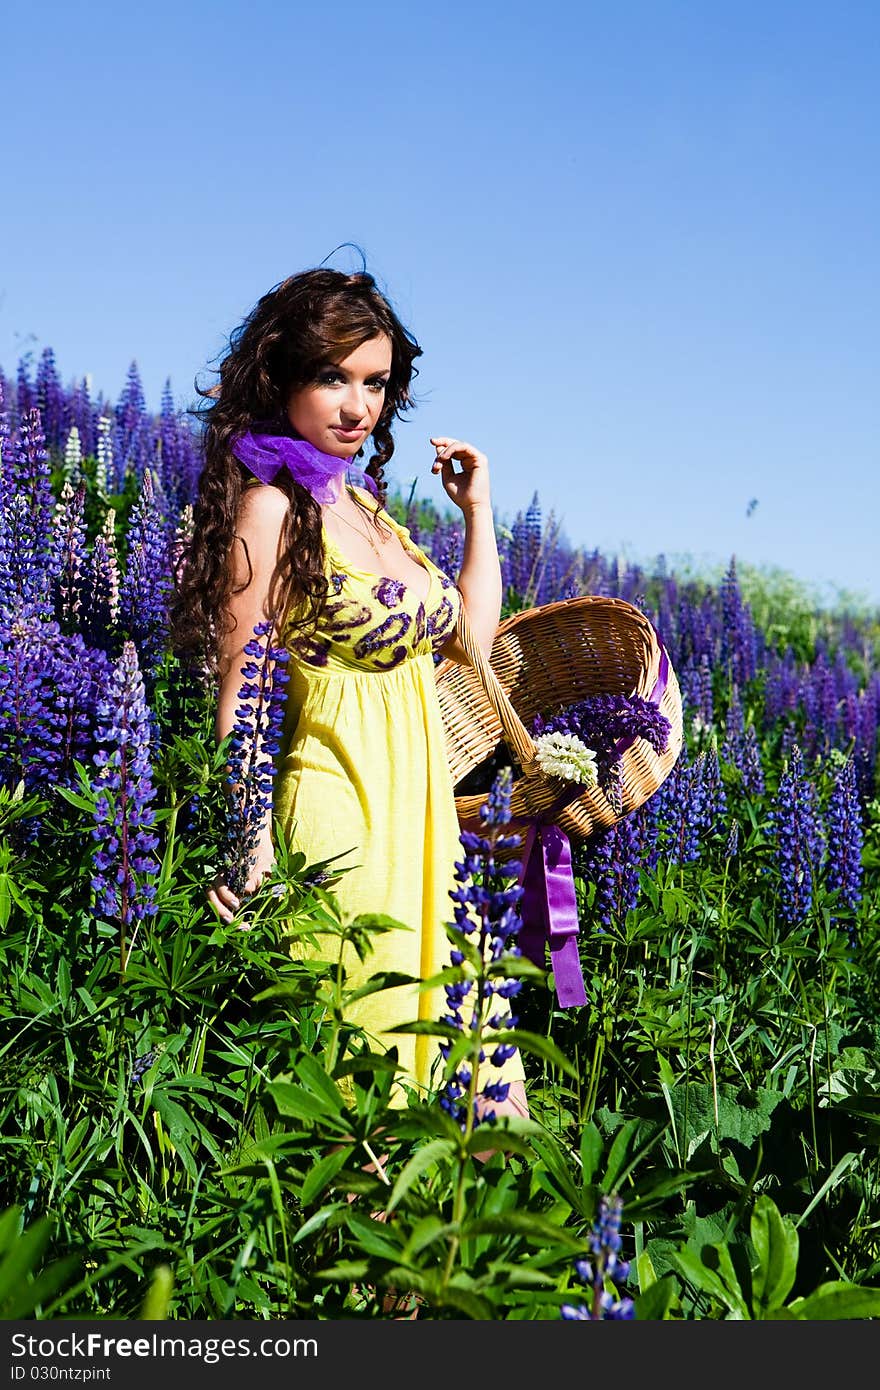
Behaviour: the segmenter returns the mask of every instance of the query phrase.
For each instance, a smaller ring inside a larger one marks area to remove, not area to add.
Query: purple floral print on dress
[[[398,642],[409,631],[411,620],[410,616],[405,610],[390,615],[379,626],[372,629],[361,637],[355,645],[353,651],[354,656],[358,659],[372,656]],[[399,658],[395,652],[395,664],[406,655],[408,649],[398,646]]]
[[[433,613],[428,617],[427,630],[434,648],[441,644],[446,639],[454,625],[455,617],[452,603],[448,597],[444,597],[443,601]]]
[[[291,639],[288,645],[290,650],[306,664],[319,668],[327,665],[331,642],[320,639],[316,639],[305,635],[300,635]]]
[[[406,585],[400,580],[388,577],[383,577],[380,582],[373,587],[372,594],[387,608],[392,609],[398,606],[406,589]]]

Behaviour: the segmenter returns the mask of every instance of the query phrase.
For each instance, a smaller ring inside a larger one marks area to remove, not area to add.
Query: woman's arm
[[[434,437],[431,441],[438,451],[432,471],[441,470],[443,485],[451,499],[462,511],[465,529],[463,555],[458,580],[458,585],[474,637],[485,655],[490,656],[500,617],[502,597],[502,579],[490,493],[488,461],[485,455],[466,442],[445,437]],[[441,655],[463,664],[469,664],[469,659],[455,636],[441,647]],[[461,461],[462,471],[455,472],[453,460]]]
[[[462,562],[458,579],[458,586],[471,628],[479,646],[487,658],[491,655],[492,646],[499,622],[502,596],[502,583],[493,514],[490,507],[465,514],[465,535]],[[470,665],[470,660],[457,638],[453,636],[441,648],[441,655],[462,664]]]

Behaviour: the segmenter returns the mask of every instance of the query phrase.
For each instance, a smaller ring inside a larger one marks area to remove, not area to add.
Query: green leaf
[[[323,1190],[332,1180],[345,1163],[349,1155],[345,1148],[341,1148],[326,1155],[315,1164],[307,1173],[301,1189],[301,1200],[304,1206],[309,1205]]]
[[[435,1164],[453,1156],[455,1152],[455,1146],[452,1141],[445,1139],[437,1139],[418,1149],[402,1170],[395,1182],[385,1210],[390,1215],[406,1192],[423,1172]]]
[[[325,1099],[302,1087],[286,1082],[273,1082],[268,1084],[267,1089],[275,1103],[280,1114],[297,1119],[313,1121],[335,1119],[337,1112]]]
[[[345,1108],[344,1098],[333,1080],[315,1058],[305,1054],[296,1062],[296,1070],[303,1083],[314,1094],[321,1097],[336,1115]]]
[[[756,1317],[764,1316],[767,1311],[783,1304],[795,1281],[799,1249],[798,1232],[791,1221],[782,1217],[776,1205],[768,1195],[762,1193],[756,1200],[751,1216],[750,1231],[758,1262],[752,1276],[753,1302]]]
[[[72,1275],[81,1267],[83,1257],[79,1254],[70,1254],[53,1263],[31,1280],[22,1282],[9,1301],[0,1304],[0,1317],[7,1320],[15,1320],[30,1316],[37,1308],[41,1308],[57,1293],[68,1285]]]
[[[388,971],[374,973],[365,984],[356,989],[345,992],[345,1000],[348,1004],[374,993],[417,983],[419,978],[401,972]]]
[[[462,1226],[462,1240],[483,1234],[509,1235],[514,1232],[531,1239],[535,1243],[550,1241],[574,1252],[583,1252],[584,1244],[583,1238],[554,1223],[548,1218],[537,1213],[514,1210],[509,1210],[496,1217],[479,1217]]]
[[[749,1315],[738,1286],[734,1289],[728,1288],[723,1279],[706,1265],[695,1253],[685,1246],[670,1255],[670,1261],[697,1292],[706,1293],[727,1309],[739,1320],[748,1320]],[[707,1247],[718,1250],[719,1246]]]
[[[453,1223],[445,1222],[439,1217],[433,1214],[418,1221],[413,1228],[403,1252],[403,1259],[410,1259],[438,1241],[445,1241],[457,1231]]]
[[[602,1155],[603,1147],[602,1137],[595,1123],[591,1120],[583,1128],[581,1136],[580,1151],[583,1179],[585,1185],[592,1184],[597,1167]]]
[[[161,1264],[154,1270],[150,1285],[144,1300],[140,1316],[144,1320],[153,1321],[167,1318],[174,1286],[174,1277],[172,1269],[166,1264]]]
[[[512,1043],[524,1051],[537,1055],[574,1079],[578,1078],[578,1070],[561,1051],[558,1047],[547,1038],[524,1030],[487,1030],[483,1035],[485,1046],[494,1046],[501,1043]]]
[[[787,1308],[801,1320],[814,1320],[875,1319],[880,1317],[880,1290],[847,1283],[835,1281],[821,1287],[812,1294],[792,1302]]]
[[[677,1286],[673,1275],[667,1274],[658,1280],[654,1279],[635,1299],[635,1317],[637,1321],[658,1320],[665,1320],[669,1311],[673,1306],[677,1298]]]
[[[21,1284],[36,1268],[51,1235],[52,1225],[47,1216],[41,1216],[20,1234],[14,1243],[5,1245],[7,1252],[0,1265],[0,1317],[7,1318],[15,1315],[4,1311],[19,1297]]]

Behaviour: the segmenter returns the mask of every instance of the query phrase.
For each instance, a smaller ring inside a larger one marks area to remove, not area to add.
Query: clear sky
[[[583,0],[579,3],[271,3],[267,0],[156,1],[143,5],[46,3],[7,7],[2,23],[5,180],[0,239],[0,363],[9,374],[24,351],[53,347],[63,380],[89,375],[94,391],[116,400],[134,359],[152,410],[168,377],[178,406],[195,403],[194,380],[208,386],[229,333],[271,285],[353,241],[423,348],[415,409],[399,428],[391,478],[444,505],[447,499],[431,470],[430,434],[459,435],[489,454],[496,511],[508,521],[538,493],[544,514],[555,513],[569,542],[636,559],[689,557],[699,567],[738,561],[788,571],[826,593],[853,592],[879,604],[880,380],[880,5],[874,0]],[[344,270],[361,265],[350,249],[328,260]]]

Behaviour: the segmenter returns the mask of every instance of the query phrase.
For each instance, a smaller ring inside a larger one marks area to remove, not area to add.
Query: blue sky
[[[89,374],[95,391],[115,400],[134,359],[152,410],[168,377],[179,406],[195,403],[194,379],[207,386],[229,333],[270,286],[353,241],[423,348],[415,409],[399,430],[391,477],[444,505],[445,493],[430,472],[432,433],[468,438],[489,455],[497,514],[508,521],[537,494],[572,543],[644,560],[663,552],[671,563],[718,570],[730,561],[788,571],[827,597],[851,592],[878,604],[880,229],[879,6],[872,0],[832,4],[621,0],[576,4],[297,4],[245,3],[47,4],[12,7],[4,18],[5,193],[0,266],[0,363],[8,374],[24,351],[52,346],[64,381]],[[351,269],[360,258],[343,250],[328,263]]]

